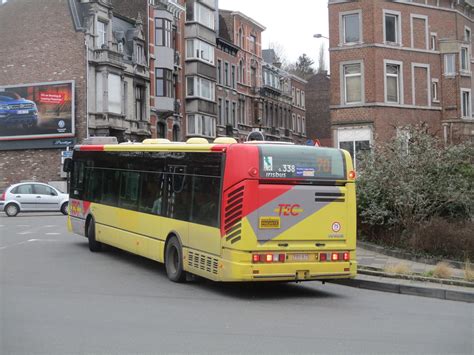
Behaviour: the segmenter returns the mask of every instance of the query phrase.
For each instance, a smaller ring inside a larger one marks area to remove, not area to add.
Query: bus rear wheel
[[[94,252],[98,252],[101,251],[102,247],[102,243],[101,243],[96,240],[95,233],[95,222],[93,218],[92,217],[88,224],[87,231],[88,243],[90,251]]]
[[[168,278],[174,282],[183,282],[186,278],[186,274],[183,268],[183,254],[181,245],[177,237],[171,237],[171,238],[166,245],[165,254],[165,266]]]

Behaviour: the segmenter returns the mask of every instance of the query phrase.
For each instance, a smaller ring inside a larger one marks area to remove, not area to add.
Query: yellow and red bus
[[[355,176],[350,155],[345,150],[263,142],[237,143],[234,139],[218,138],[212,144],[201,138],[191,138],[185,143],[176,143],[163,140],[146,140],[142,143],[126,144],[91,144],[75,146],[71,163],[70,195],[68,225],[69,230],[88,238],[90,251],[98,251],[106,244],[164,263],[168,277],[173,281],[183,281],[187,273],[218,281],[296,281],[353,278],[356,274],[356,215]]]

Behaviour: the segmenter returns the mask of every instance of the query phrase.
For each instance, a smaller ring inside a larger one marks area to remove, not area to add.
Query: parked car
[[[59,211],[66,215],[68,214],[68,205],[69,195],[48,184],[36,182],[25,182],[12,185],[7,188],[0,197],[0,211],[4,211],[9,217],[13,217],[22,212],[32,212]]]
[[[25,128],[36,127],[38,123],[38,110],[35,102],[23,98],[13,92],[0,92],[0,127],[8,128],[13,127],[21,127]]]

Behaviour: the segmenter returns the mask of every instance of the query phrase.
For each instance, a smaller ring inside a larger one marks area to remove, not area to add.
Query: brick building
[[[0,140],[0,190],[12,183],[27,179],[46,181],[60,180],[61,152],[86,136],[86,118],[87,114],[86,99],[86,69],[87,65],[84,46],[84,34],[72,16],[68,1],[48,0],[41,1],[25,0],[16,0],[0,4],[0,21],[2,32],[0,39],[0,87],[16,86],[23,84],[44,83],[72,81],[75,94],[74,110],[75,126],[72,134],[61,137],[49,138],[45,135],[31,137],[27,140],[17,139]]]
[[[309,78],[305,87],[307,100],[306,101],[306,116],[307,136],[311,139],[318,139],[322,146],[332,147],[331,125],[330,116],[330,78],[326,70],[317,73]]]
[[[423,124],[432,132],[444,138],[447,143],[462,139],[474,139],[474,126],[471,94],[473,87],[471,68],[471,52],[473,8],[473,1],[429,0],[406,1],[386,0],[377,1],[367,0],[351,1],[329,0],[331,83],[331,119],[334,145],[348,149],[352,154],[364,149],[369,149],[374,140],[386,140],[397,134],[402,134],[405,126],[411,124]]]

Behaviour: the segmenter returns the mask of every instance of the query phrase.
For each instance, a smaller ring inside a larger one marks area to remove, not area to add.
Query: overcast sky
[[[290,62],[294,62],[303,52],[309,56],[317,63],[319,46],[324,43],[326,50],[329,42],[325,39],[317,39],[313,38],[314,34],[318,33],[328,36],[328,19],[327,0],[224,0],[219,0],[219,8],[227,10],[240,11],[266,27],[266,29],[263,33],[263,49],[268,48],[269,43],[276,42],[280,44],[285,50],[287,58]]]

